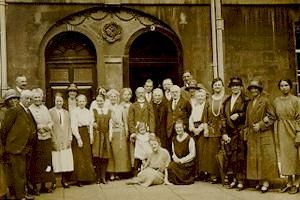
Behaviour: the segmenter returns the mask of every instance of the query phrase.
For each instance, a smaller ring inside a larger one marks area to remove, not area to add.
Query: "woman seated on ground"
[[[195,169],[195,162],[196,150],[195,143],[194,139],[187,134],[184,130],[184,125],[182,120],[177,120],[175,123],[175,130],[177,134],[172,140],[172,153],[173,153],[172,157],[173,161],[169,164],[168,169],[168,179],[170,183],[178,185],[186,185],[194,183]]]
[[[152,149],[152,151],[143,167],[142,171],[134,178],[128,182],[126,183],[129,184],[139,184],[146,187],[153,185],[159,185],[165,183],[163,182],[167,183],[165,174],[167,173],[167,166],[169,165],[170,161],[170,156],[167,150],[161,147],[160,139],[155,136],[156,135],[151,135],[149,138],[149,142]]]

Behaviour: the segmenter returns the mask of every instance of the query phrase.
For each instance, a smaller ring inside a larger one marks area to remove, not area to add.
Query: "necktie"
[[[173,100],[172,105],[172,109],[175,110],[177,102],[176,100]]]

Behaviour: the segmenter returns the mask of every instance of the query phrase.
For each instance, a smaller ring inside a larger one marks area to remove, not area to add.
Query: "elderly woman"
[[[247,141],[247,179],[251,180],[255,180],[259,182],[256,189],[261,191],[263,193],[267,192],[269,187],[269,181],[279,177],[277,163],[274,140],[273,123],[274,123],[275,115],[274,110],[270,102],[266,97],[261,94],[263,89],[262,82],[254,80],[249,83],[248,90],[250,91],[252,98],[248,105],[246,113],[246,126],[245,130]]]
[[[93,113],[95,122],[94,123],[94,140],[92,148],[93,155],[96,168],[95,168],[97,179],[97,184],[101,183],[106,184],[106,174],[108,162],[108,159],[111,158],[111,146],[109,140],[109,121],[111,117],[111,113],[109,109],[105,106],[105,101],[106,99],[104,95],[100,94],[96,97],[96,100],[97,104],[95,108],[94,106]]]
[[[243,85],[242,80],[238,77],[232,77],[230,80],[229,87],[231,90],[231,95],[225,100],[223,104],[222,115],[222,138],[225,143],[225,149],[227,158],[224,167],[224,171],[228,178],[225,179],[231,178],[231,182],[228,186],[228,189],[237,188],[238,192],[244,189],[244,181],[246,177],[246,158],[247,154],[246,149],[247,146],[241,133],[244,127],[245,123],[245,117],[247,105],[249,99],[244,95],[242,91]],[[225,182],[229,183],[227,180]]]
[[[196,150],[195,143],[194,139],[187,134],[184,130],[184,122],[181,120],[177,120],[175,123],[175,130],[177,134],[177,135],[173,137],[172,142],[172,160],[168,167],[168,181],[173,184],[180,185],[185,185],[194,183],[195,169],[195,162],[194,162],[196,154]]]
[[[85,95],[80,94],[76,97],[78,106],[71,113],[71,127],[74,138],[72,144],[72,148],[74,160],[74,171],[72,175],[73,180],[77,181],[77,186],[82,187],[82,183],[89,183],[95,181],[95,174],[92,161],[92,154],[91,145],[93,142],[94,137],[93,136],[93,125],[94,119],[91,111],[86,108],[87,100]]]
[[[208,175],[208,171],[211,171],[211,160],[213,159],[215,160],[216,153],[211,151],[214,145],[211,141],[209,135],[212,134],[212,129],[209,129],[210,123],[210,119],[208,118],[208,114],[210,107],[206,99],[206,94],[205,90],[201,89],[202,90],[196,90],[194,96],[195,101],[193,106],[191,115],[189,119],[189,129],[194,136],[196,144],[197,149],[196,160],[196,174],[199,178],[206,179]]]
[[[61,173],[62,175],[61,183],[64,188],[69,188],[68,182],[70,173],[74,170],[73,160],[73,156],[71,148],[72,137],[71,124],[70,119],[69,112],[63,108],[64,101],[62,96],[59,93],[55,95],[55,106],[49,110],[53,123],[53,134],[52,139],[53,143],[52,158],[53,169],[54,173]]]
[[[43,91],[39,88],[32,90],[32,96],[33,104],[29,108],[36,122],[38,131],[38,138],[36,146],[33,150],[33,154],[31,160],[30,171],[31,169],[30,176],[31,182],[33,185],[36,193],[47,193],[52,192],[52,188],[47,188],[45,183],[50,182],[55,183],[55,179],[53,171],[51,149],[52,151],[52,137],[53,133],[52,130],[53,126],[53,122],[49,111],[46,106],[44,106],[42,102],[43,98]],[[36,184],[41,183],[41,187],[39,191],[37,189]]]
[[[300,179],[300,154],[299,156],[300,146],[300,102],[299,98],[291,94],[292,85],[292,81],[289,79],[283,79],[279,81],[278,86],[282,94],[274,100],[275,114],[276,114],[275,131],[276,139],[279,151],[279,154],[281,174],[288,177],[288,181],[287,185],[282,188],[280,192],[289,192],[290,194],[294,194],[299,192]]]
[[[110,180],[113,180],[119,176],[115,177],[115,173],[126,173],[131,171],[129,151],[128,128],[125,126],[126,120],[124,109],[119,103],[120,95],[118,91],[112,88],[107,94],[110,100],[111,104],[110,109],[111,113],[111,117],[109,121],[109,139],[111,143],[112,153],[112,157],[109,161],[108,166],[108,170],[111,174]]]
[[[143,167],[142,171],[138,174],[136,178],[134,178],[127,183],[128,184],[139,184],[146,187],[153,185],[159,185],[165,183],[163,182],[168,183],[165,178],[167,178],[166,173],[167,175],[167,168],[170,162],[170,156],[167,150],[161,147],[159,138],[154,135],[151,135],[149,139],[149,143],[151,147],[152,151],[152,152],[148,157],[146,162],[143,166]]]

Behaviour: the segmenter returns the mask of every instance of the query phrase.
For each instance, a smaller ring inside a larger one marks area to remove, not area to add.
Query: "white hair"
[[[170,89],[171,93],[173,91],[179,91],[180,93],[181,89],[178,85],[173,85]]]

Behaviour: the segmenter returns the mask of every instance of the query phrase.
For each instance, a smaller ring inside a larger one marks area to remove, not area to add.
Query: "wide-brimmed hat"
[[[237,86],[243,86],[242,80],[238,77],[234,77],[230,78],[230,81],[228,87]]]
[[[19,98],[20,97],[16,90],[14,89],[10,89],[8,90],[4,93],[3,98],[6,102],[7,101],[12,98]]]
[[[71,83],[67,90],[70,91],[74,91],[78,92],[78,89],[76,85],[77,84]]]
[[[190,91],[188,90],[192,89],[197,89],[195,90],[199,89],[198,84],[197,86],[197,81],[193,79],[194,80],[191,80],[189,84],[185,89],[186,90]]]
[[[261,92],[263,89],[263,85],[261,81],[257,80],[252,80],[247,88],[249,90],[252,88],[258,88]]]

